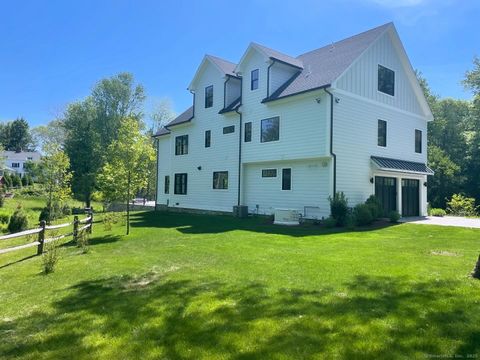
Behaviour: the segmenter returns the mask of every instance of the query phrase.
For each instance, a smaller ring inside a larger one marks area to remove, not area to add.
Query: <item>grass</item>
[[[36,359],[76,358],[81,359],[233,359],[424,358],[430,356],[480,356],[480,282],[469,277],[479,252],[480,230],[407,224],[354,231],[325,230],[314,226],[291,228],[277,227],[257,218],[243,220],[219,216],[184,215],[169,213],[141,212],[133,215],[132,235],[123,237],[124,227],[115,225],[112,232],[105,232],[101,223],[95,223],[90,253],[82,255],[78,248],[65,243],[57,270],[49,275],[41,275],[41,259],[37,257],[22,259],[34,251],[27,251],[0,257],[0,353],[3,358]]]

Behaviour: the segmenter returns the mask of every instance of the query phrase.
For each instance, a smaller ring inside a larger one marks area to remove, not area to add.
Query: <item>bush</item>
[[[343,192],[337,192],[333,198],[329,197],[330,206],[331,212],[331,216],[336,222],[336,226],[343,226],[345,225],[348,212],[348,200],[345,196]]]
[[[438,217],[442,217],[446,215],[446,211],[440,208],[433,208],[431,209],[430,210],[430,215],[433,216]]]
[[[61,212],[64,217],[69,216],[73,213],[72,212],[70,205],[69,207],[69,204],[65,203],[62,207]]]
[[[5,194],[4,187],[1,183],[0,185],[0,207],[3,207],[4,205],[4,196]]]
[[[57,264],[60,257],[60,251],[55,245],[53,241],[52,243],[46,244],[45,245],[44,250],[45,250],[42,257],[43,263],[43,269],[45,274],[48,274],[54,272]]]
[[[6,173],[2,176],[4,177],[5,185],[6,189],[8,189],[12,187],[12,180],[10,174]]]
[[[22,186],[22,182],[20,176],[17,174],[15,174],[12,178],[12,186],[15,187],[20,187]]]
[[[375,219],[372,213],[372,206],[367,204],[357,204],[354,209],[353,213],[355,218],[355,221],[357,225],[362,226],[370,225],[374,220]]]
[[[398,212],[393,210],[389,214],[389,218],[391,223],[397,223],[399,220],[401,216],[400,215]]]
[[[383,207],[380,201],[375,195],[371,195],[365,202],[365,203],[370,209],[374,220],[383,217]]]
[[[20,205],[19,205],[11,217],[9,221],[8,228],[9,233],[14,233],[26,230],[28,229],[28,220],[27,216]]]
[[[5,210],[1,210],[3,211],[0,211],[0,223],[3,224],[8,224],[10,217],[10,213]]]
[[[332,228],[336,226],[338,221],[331,216],[329,217],[323,221],[324,226],[327,228]]]
[[[447,202],[447,212],[453,215],[462,216],[475,216],[477,213],[477,209],[475,206],[475,198],[468,198],[460,194],[453,194],[451,200]]]
[[[21,179],[21,183],[23,187],[24,185],[24,187],[28,185],[28,180],[26,174],[24,174]]]
[[[82,253],[84,253],[85,254],[89,252],[89,234],[88,234],[86,229],[78,233],[76,241],[77,241],[77,246],[81,249]]]

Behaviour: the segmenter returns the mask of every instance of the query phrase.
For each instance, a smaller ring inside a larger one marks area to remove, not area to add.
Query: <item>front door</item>
[[[388,216],[391,211],[397,211],[397,203],[396,178],[390,177],[385,177],[375,176],[375,195],[381,203],[383,207],[384,216]]]
[[[419,180],[409,179],[402,179],[402,216],[419,216]]]

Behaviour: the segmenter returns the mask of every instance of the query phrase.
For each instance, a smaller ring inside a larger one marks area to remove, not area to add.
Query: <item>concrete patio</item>
[[[408,217],[402,218],[398,221],[404,223],[422,224],[429,225],[452,226],[457,227],[476,228],[480,228],[480,218],[470,218],[450,216],[438,217],[428,216],[426,217]]]

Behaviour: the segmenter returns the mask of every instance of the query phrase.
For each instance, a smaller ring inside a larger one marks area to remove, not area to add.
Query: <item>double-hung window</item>
[[[213,106],[213,85],[212,85],[205,87],[205,108],[209,108]]]
[[[175,174],[174,194],[183,195],[187,194],[187,177],[188,177],[187,173],[179,173]]]
[[[254,90],[258,89],[259,81],[259,70],[257,69],[251,71],[251,90]]]
[[[183,135],[181,136],[177,136],[175,139],[175,155],[183,155],[188,154],[188,135]]]
[[[211,130],[207,130],[206,132],[205,130],[205,148],[207,148],[211,146]]]

